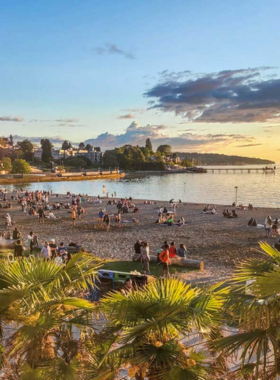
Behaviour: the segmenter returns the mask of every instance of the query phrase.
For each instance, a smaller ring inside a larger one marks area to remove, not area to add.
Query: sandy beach
[[[101,258],[108,259],[130,260],[134,253],[133,246],[137,239],[148,242],[150,246],[150,253],[154,255],[165,240],[169,242],[174,241],[178,248],[181,242],[187,246],[189,258],[203,260],[205,269],[201,272],[195,271],[179,274],[182,278],[188,281],[203,282],[214,282],[228,278],[237,264],[244,259],[263,256],[258,247],[258,241],[265,240],[274,245],[275,238],[266,239],[264,228],[247,227],[247,223],[250,218],[255,218],[257,222],[263,224],[267,215],[271,215],[273,219],[280,216],[280,209],[256,208],[252,210],[236,210],[239,217],[235,219],[228,219],[223,216],[222,212],[224,208],[233,209],[228,206],[217,206],[217,215],[202,214],[202,210],[205,205],[184,203],[178,204],[176,220],[183,216],[186,221],[186,225],[179,227],[155,224],[160,206],[164,206],[171,211],[170,203],[155,200],[156,204],[144,204],[144,200],[133,200],[134,204],[139,207],[140,212],[136,214],[132,213],[122,215],[122,227],[118,228],[117,223],[112,222],[110,230],[97,226],[98,220],[98,212],[102,209],[106,209],[110,216],[118,211],[115,205],[107,205],[107,199],[103,199],[102,204],[94,204],[95,197],[87,197],[86,201],[82,204],[86,211],[81,220],[77,220],[76,227],[72,225],[71,214],[68,210],[62,209],[53,211],[58,218],[57,220],[46,219],[44,225],[38,223],[38,217],[28,215],[21,211],[21,206],[12,200],[12,209],[0,209],[1,231],[5,231],[4,222],[4,217],[8,210],[16,225],[22,233],[24,243],[30,231],[34,231],[39,239],[39,243],[43,244],[45,240],[55,239],[57,243],[64,242],[68,244],[72,241],[81,245]],[[71,201],[64,195],[50,197],[49,203]],[[136,217],[140,223],[131,222]]]

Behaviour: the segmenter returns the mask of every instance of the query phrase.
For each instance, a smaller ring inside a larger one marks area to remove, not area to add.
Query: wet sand
[[[116,205],[107,205],[107,199],[104,199],[102,204],[94,204],[95,197],[86,197],[89,199],[82,204],[86,211],[81,220],[76,220],[76,227],[72,226],[71,213],[64,209],[52,211],[60,219],[56,220],[46,219],[44,225],[38,223],[38,217],[29,216],[21,211],[21,206],[12,201],[12,209],[0,209],[1,231],[5,230],[4,225],[4,217],[7,211],[11,214],[13,220],[21,232],[25,242],[30,231],[34,231],[38,235],[40,244],[52,238],[58,243],[62,241],[67,244],[72,241],[81,245],[101,258],[110,259],[130,260],[134,253],[133,246],[137,239],[148,242],[150,246],[150,253],[154,255],[166,239],[169,243],[173,240],[178,248],[181,242],[187,246],[189,258],[203,260],[205,269],[201,272],[194,271],[179,275],[186,280],[201,282],[214,282],[228,278],[241,260],[254,257],[264,257],[264,254],[259,251],[258,242],[264,240],[274,245],[275,238],[266,240],[264,228],[252,228],[247,226],[248,220],[253,217],[262,225],[267,215],[271,215],[273,219],[280,216],[280,209],[264,208],[255,208],[251,210],[236,210],[239,217],[235,219],[228,219],[223,217],[222,212],[224,208],[233,209],[228,206],[217,206],[217,215],[202,214],[205,205],[184,203],[178,204],[176,220],[183,216],[186,221],[186,225],[179,227],[159,225],[155,223],[160,206],[164,206],[171,211],[170,203],[159,201],[154,204],[144,204],[143,200],[133,200],[133,203],[139,207],[140,213],[122,214],[122,221],[126,220],[131,223],[123,223],[120,229],[113,221],[110,230],[97,226],[98,220],[98,212],[102,209],[106,209],[109,214],[117,213]],[[59,198],[50,196],[49,202],[67,202],[71,200],[60,194]],[[131,221],[135,217],[140,221],[137,225]]]

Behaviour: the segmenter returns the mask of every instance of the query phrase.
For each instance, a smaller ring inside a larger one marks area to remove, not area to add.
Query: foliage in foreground
[[[78,254],[65,266],[57,266],[54,262],[31,258],[11,264],[3,260],[0,261],[0,307],[1,329],[0,365],[4,378],[14,380],[75,380],[110,380],[123,378],[125,370],[131,380],[159,380],[163,379],[186,380],[234,379],[239,380],[275,379],[279,373],[280,353],[280,308],[279,304],[280,284],[280,253],[263,242],[260,247],[269,255],[266,260],[251,259],[241,264],[227,287],[220,284],[207,289],[192,287],[177,279],[159,280],[127,296],[120,293],[110,293],[97,304],[90,303],[81,297],[88,283],[94,284],[99,265],[92,255]],[[194,333],[199,333],[203,340],[198,344],[191,341]],[[230,361],[236,362],[234,369],[229,370]]]

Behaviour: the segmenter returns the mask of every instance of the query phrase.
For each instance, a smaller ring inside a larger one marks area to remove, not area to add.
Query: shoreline
[[[71,176],[67,177],[49,176],[45,176],[27,175],[22,178],[16,178],[10,179],[0,178],[0,185],[12,185],[17,184],[17,185],[29,183],[52,182],[59,182],[82,181],[86,181],[98,179],[109,179],[124,178],[125,174],[123,173],[119,173],[121,174],[106,174],[90,176],[89,175],[85,176],[81,175],[82,176]]]

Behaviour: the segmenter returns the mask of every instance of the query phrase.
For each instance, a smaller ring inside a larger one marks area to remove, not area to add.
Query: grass
[[[137,270],[138,272],[142,272],[143,270],[143,266],[144,265],[139,262],[127,261],[117,261],[111,260],[113,261],[108,261],[103,265],[102,269],[113,270],[123,272],[129,272]],[[182,267],[174,265],[171,265],[169,268],[171,274],[175,274],[186,273],[192,270],[192,269]],[[150,270],[151,274],[157,277],[161,276],[162,266],[158,265],[154,263],[150,263]]]
[[[101,269],[111,270],[115,271],[126,272],[128,273],[135,270],[139,272],[143,272],[143,265],[139,262],[128,261],[108,260],[103,265]],[[196,269],[192,269],[174,265],[171,265],[169,268],[170,274],[174,274],[187,273]],[[161,276],[162,266],[154,263],[150,263],[150,270],[151,274],[157,277]],[[7,254],[12,251],[13,254],[13,249],[0,249],[0,259],[7,259]],[[34,248],[33,255],[36,257],[38,257],[40,253],[40,248]],[[24,256],[27,257],[30,255],[29,249],[24,251]],[[103,260],[97,259],[97,263],[99,263]]]

